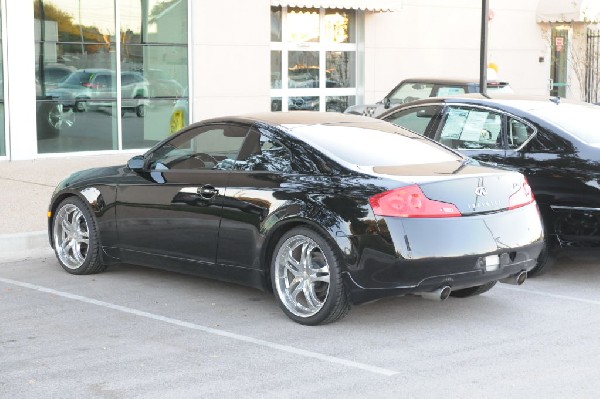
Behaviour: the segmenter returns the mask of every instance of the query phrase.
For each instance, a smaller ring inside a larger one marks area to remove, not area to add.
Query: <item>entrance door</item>
[[[566,97],[567,79],[567,62],[569,38],[569,28],[564,26],[556,26],[552,28],[551,37],[551,81],[550,94],[551,96]]]

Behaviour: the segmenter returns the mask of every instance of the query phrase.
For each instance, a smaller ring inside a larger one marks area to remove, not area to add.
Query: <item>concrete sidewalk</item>
[[[76,171],[95,167],[125,164],[132,154],[120,154],[116,155],[100,155],[64,158],[52,158],[24,161],[0,161],[0,253],[18,252],[42,249],[49,246],[47,238],[47,208],[54,188],[64,178]]]

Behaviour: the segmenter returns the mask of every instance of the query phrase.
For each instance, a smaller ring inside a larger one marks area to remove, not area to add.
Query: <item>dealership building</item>
[[[189,123],[216,116],[256,112],[307,110],[339,113],[350,105],[381,100],[401,79],[419,77],[478,79],[482,2],[474,0],[37,0],[0,0],[1,22],[0,161],[143,151]],[[487,58],[499,80],[508,81],[516,93],[538,95],[552,95],[598,102],[598,34],[593,29],[600,11],[600,0],[489,0],[489,44]]]

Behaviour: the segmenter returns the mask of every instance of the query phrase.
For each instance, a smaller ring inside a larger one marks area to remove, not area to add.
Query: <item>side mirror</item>
[[[135,171],[139,171],[143,170],[145,162],[144,157],[141,155],[137,155],[130,159],[127,163],[127,167],[132,170]]]
[[[391,104],[391,101],[389,97],[385,97],[383,101],[384,107],[385,109],[389,109]]]

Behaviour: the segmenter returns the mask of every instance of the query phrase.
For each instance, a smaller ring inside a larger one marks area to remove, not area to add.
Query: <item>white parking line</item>
[[[277,350],[289,353],[349,367],[387,376],[392,376],[398,374],[399,372],[362,363],[338,358],[285,345],[274,343],[267,341],[204,326],[171,318],[126,307],[66,292],[59,291],[46,287],[4,278],[0,278],[0,282],[54,295],[126,313],[174,325],[204,332]]]
[[[500,286],[500,288],[508,290],[526,293],[553,298],[556,299],[566,300],[596,305],[600,305],[600,300],[594,300],[581,298],[570,296],[550,293],[546,292],[515,287],[505,286]]]

